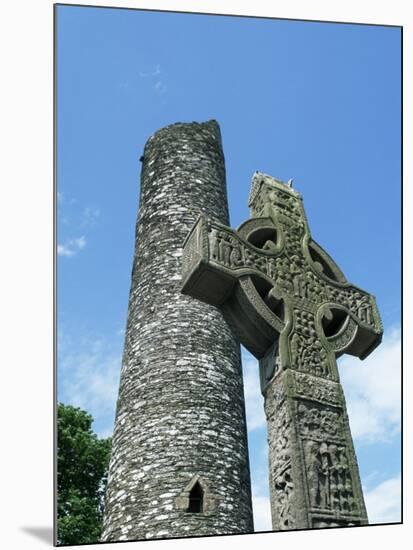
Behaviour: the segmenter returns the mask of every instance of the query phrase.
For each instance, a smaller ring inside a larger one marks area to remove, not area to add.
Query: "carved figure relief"
[[[329,467],[326,447],[324,443],[320,446],[317,442],[308,441],[306,449],[308,472],[307,478],[310,500],[312,507],[317,507],[325,509],[329,507]]]
[[[290,337],[292,363],[291,367],[306,372],[310,372],[316,375],[329,378],[331,375],[327,357],[327,353],[320,341],[315,327],[314,314],[306,311],[294,309],[294,321],[295,329]]]
[[[279,270],[280,272],[280,262],[276,261],[280,259],[279,258],[275,259],[276,258],[269,258],[267,264],[267,275],[272,279],[275,281],[277,278],[277,274]]]
[[[250,267],[256,269],[260,272],[267,274],[267,257],[257,253],[240,241],[237,237],[226,231],[222,231],[212,228],[208,234],[211,258],[216,263],[228,268],[233,269],[241,267]]]
[[[231,247],[232,245],[232,251],[231,249],[229,260],[229,264],[233,267],[237,267],[243,264],[242,252],[241,248],[235,238],[231,238],[230,243]]]
[[[302,223],[297,223],[291,219],[285,219],[285,217],[282,217],[281,227],[282,227],[285,237],[285,243],[286,253],[290,256],[295,254],[302,255],[302,247],[301,243],[304,233],[304,227]]]
[[[305,444],[305,455],[307,470],[307,482],[310,500],[312,508],[317,508],[326,510],[345,515],[358,513],[357,502],[355,498],[350,469],[345,446],[325,441],[320,442],[312,440],[307,440]]]
[[[301,434],[307,437],[318,438],[327,436],[331,438],[336,438],[343,439],[344,432],[341,411],[334,410],[326,407],[322,408],[318,405],[308,405],[304,402],[300,402],[297,409],[297,418]]]
[[[340,304],[348,308],[348,310],[352,313],[363,323],[374,328],[375,322],[371,301],[369,296],[353,288],[346,288],[342,289],[326,285],[326,293],[327,301]]]
[[[219,253],[219,257],[222,262],[225,266],[230,266],[230,257],[232,248],[230,242],[229,236],[225,233],[221,233],[220,236],[218,243]]]
[[[365,323],[371,325],[373,321],[372,316],[372,309],[368,297],[364,295],[357,298],[356,306],[357,310],[357,315],[360,320]]]
[[[216,229],[212,228],[209,232],[209,242],[211,253],[211,258],[215,261],[219,262],[220,258],[219,248],[218,243],[218,232]]]
[[[273,210],[278,211],[283,214],[290,218],[294,219],[294,221],[298,221],[300,219],[301,215],[297,199],[286,192],[281,191],[276,189],[272,186],[267,186],[267,191],[266,202],[271,206]]]

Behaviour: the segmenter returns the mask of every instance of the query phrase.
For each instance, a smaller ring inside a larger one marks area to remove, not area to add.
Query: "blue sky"
[[[294,177],[294,187],[302,194],[313,237],[330,253],[350,281],[375,295],[386,331],[382,346],[364,362],[344,356],[339,362],[370,520],[374,522],[400,521],[400,177],[400,30],[396,28],[167,13],[60,6],[57,21],[57,63],[58,299],[58,399],[87,409],[95,417],[95,429],[103,436],[112,431],[126,318],[139,190],[140,156],[147,138],[156,130],[173,122],[215,119],[220,123],[226,162],[231,225],[236,226],[248,218],[247,198],[252,174],[256,169],[285,180]],[[244,351],[244,368],[256,528],[270,530],[267,479],[266,433],[255,360]]]

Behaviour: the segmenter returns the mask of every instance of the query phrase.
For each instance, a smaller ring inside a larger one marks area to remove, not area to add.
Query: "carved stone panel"
[[[332,513],[337,516],[360,515],[360,509],[355,494],[347,447],[342,444],[338,444],[327,439],[321,442],[309,439],[304,441],[305,462],[307,473],[307,481],[311,511],[322,511],[328,515]]]
[[[304,372],[309,372],[315,375],[330,379],[332,376],[332,370],[329,364],[327,352],[320,339],[316,328],[313,313],[302,309],[294,308],[294,328],[289,337],[291,353],[291,367]]]
[[[342,392],[339,382],[325,380],[313,375],[292,371],[291,374],[293,388],[296,396],[310,400],[310,399],[325,404],[333,405],[337,407],[341,407],[343,403]]]
[[[344,412],[342,408],[307,400],[298,399],[295,408],[296,419],[304,460],[303,467],[305,473],[310,515],[318,514],[317,517],[332,518],[343,521],[349,521],[348,517],[352,517],[354,521],[363,520],[364,516],[364,507],[361,503],[359,495],[356,489],[359,480],[353,464],[353,450],[349,442],[349,428]]]
[[[322,441],[326,437],[333,438],[337,440],[343,440],[344,436],[344,428],[342,414],[341,410],[316,403],[303,401],[299,401],[297,408],[297,418],[300,434],[304,437],[308,437]]]
[[[292,466],[293,446],[293,424],[282,376],[275,381],[271,385],[271,391],[268,395],[265,404],[268,425],[269,443],[270,479],[271,503],[271,509],[274,529],[282,530],[294,529],[296,527],[295,504],[296,499]]]

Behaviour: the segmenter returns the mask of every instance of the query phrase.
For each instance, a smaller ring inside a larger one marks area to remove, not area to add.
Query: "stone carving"
[[[327,441],[320,442],[308,440],[305,446],[305,459],[308,471],[307,481],[311,505],[312,508],[320,508],[328,512],[338,513],[344,515],[353,515],[358,513],[359,511],[354,493],[352,478],[345,446],[327,442]]]
[[[278,513],[278,528],[281,530],[295,529],[295,525],[293,505],[293,497],[294,485],[291,478],[291,463],[283,472],[278,474],[274,482],[274,491],[276,506]]]
[[[329,377],[331,376],[326,359],[327,357],[326,352],[317,338],[313,336],[306,337],[298,332],[294,332],[290,338],[291,340],[291,345],[292,363],[294,367],[305,372],[310,372],[314,374]]]
[[[220,262],[220,251],[218,239],[218,233],[217,229],[210,228],[208,237],[209,239],[209,244],[211,252],[211,256],[212,260],[218,263]],[[188,239],[188,241],[185,246],[184,249],[185,250],[187,246],[191,246],[188,244],[190,239]]]
[[[333,287],[326,285],[325,290],[327,301],[345,306],[358,320],[358,322],[371,327],[377,327],[382,330],[381,324],[374,301],[372,301],[372,297],[355,288],[348,288],[342,289]]]
[[[269,429],[276,435],[270,442],[270,462],[274,465],[271,470],[271,491],[274,496],[275,508],[274,514],[276,524],[278,529],[283,530],[291,529],[295,527],[294,507],[294,485],[291,466],[292,448],[291,434],[292,426],[291,416],[288,413],[288,407],[285,395],[285,391],[280,383],[275,385],[271,398],[267,400],[265,406],[268,424]]]
[[[211,253],[211,259],[216,263],[226,268],[233,270],[240,268],[254,267],[264,274],[268,273],[267,258],[262,256],[256,252],[246,243],[244,243],[236,236],[227,231],[219,230],[212,226],[209,235],[209,241]]]
[[[339,407],[342,402],[341,390],[338,383],[321,379],[315,376],[298,372],[293,372],[293,386],[297,397],[303,397],[307,399],[310,399],[328,404],[332,404]]]
[[[290,342],[292,358],[292,366],[298,370],[309,372],[323,377],[330,378],[331,374],[327,358],[327,353],[321,343],[316,330],[313,314],[304,310],[294,309],[294,318],[295,330],[290,336]]]
[[[240,340],[260,361],[260,381],[265,400],[270,451],[270,475],[274,529],[285,529],[366,523],[367,519],[350,432],[336,366],[336,357],[345,352],[364,358],[381,342],[382,326],[374,297],[347,282],[340,269],[323,249],[312,239],[300,194],[290,186],[265,174],[256,173],[253,178],[249,202],[252,218],[241,225],[238,231],[200,218],[187,238],[184,248],[192,246],[191,235],[196,232],[208,237],[209,246],[197,249],[201,259],[184,280],[182,291],[223,308]]]
[[[323,442],[320,446],[319,442],[308,441],[306,448],[306,459],[308,471],[307,480],[309,491],[311,506],[313,507],[325,509],[329,507],[329,498],[330,494],[329,483],[329,465],[326,446]]]
[[[333,438],[343,439],[343,424],[341,411],[315,405],[309,405],[302,401],[300,401],[297,408],[297,418],[299,427],[302,435],[306,437],[310,437],[315,438],[327,436]]]

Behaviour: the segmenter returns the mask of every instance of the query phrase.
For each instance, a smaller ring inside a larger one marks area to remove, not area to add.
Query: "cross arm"
[[[228,227],[210,220],[204,216],[200,216],[187,236],[183,245],[182,274],[182,292],[202,300],[213,305],[220,306],[227,300],[234,290],[234,285],[245,276],[251,276],[262,277],[271,283],[271,276],[268,258],[273,258],[278,254],[281,247],[270,240],[271,223],[270,219],[263,219],[264,223],[259,219],[250,220],[250,226],[248,230],[248,222],[240,227],[241,231],[235,231]],[[260,248],[247,241],[245,237],[251,234],[253,229],[257,233],[268,235],[268,245]]]
[[[272,272],[274,268],[272,261],[280,252],[282,244],[276,237],[274,226],[268,218],[249,220],[236,231],[200,216],[185,240],[183,245],[182,276],[182,292],[212,305],[219,306],[243,345],[256,357],[261,357],[274,342],[284,327],[283,319],[277,314],[282,312],[282,296],[278,294],[273,287]],[[250,239],[261,247],[253,245]]]

